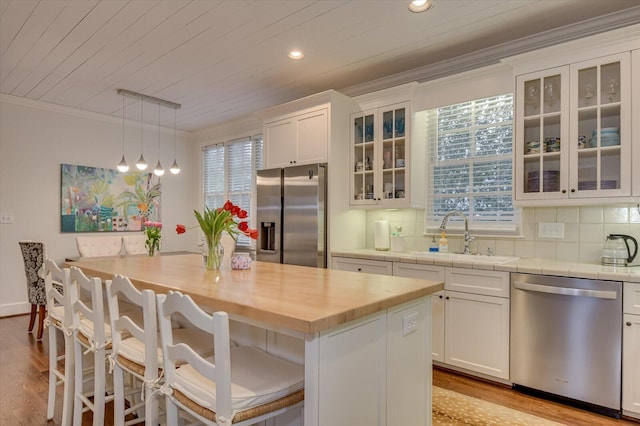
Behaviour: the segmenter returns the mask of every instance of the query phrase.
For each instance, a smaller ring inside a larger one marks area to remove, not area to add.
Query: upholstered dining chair
[[[69,306],[69,291],[63,291],[69,287],[70,275],[70,270],[66,268],[62,269],[51,259],[47,258],[44,263],[44,278],[46,293],[47,310],[48,314],[46,322],[49,328],[49,383],[47,419],[52,420],[54,413],[57,386],[62,385],[63,389],[62,417],[61,424],[66,425],[71,424],[70,416],[72,415],[74,382],[73,376],[74,368],[74,358],[72,336],[72,327],[71,310]],[[64,340],[64,353],[58,356],[58,330],[62,333]],[[64,371],[60,370],[59,361],[64,361]]]
[[[143,234],[137,234],[135,235],[127,235],[123,236],[123,239],[125,251],[126,254],[147,254],[147,249],[145,245],[146,240],[146,236]]]
[[[122,236],[77,236],[76,241],[77,249],[80,257],[116,256],[121,254],[122,248]]]
[[[188,295],[170,291],[167,295],[158,295],[158,315],[164,362],[165,382],[160,391],[166,396],[167,424],[178,424],[178,409],[195,417],[198,421],[211,426],[249,425],[278,415],[292,408],[302,406],[304,399],[304,367],[279,358],[250,346],[231,347],[228,315],[224,312],[205,313]],[[196,353],[188,344],[176,343],[173,337],[174,330],[171,326],[171,317],[176,314],[208,334],[209,344],[214,347],[215,356],[204,357]]]
[[[30,318],[27,332],[32,333],[37,313],[38,319],[37,340],[41,340],[43,335],[44,326],[44,322],[46,314],[46,296],[44,279],[42,275],[42,269],[46,253],[46,244],[43,242],[27,241],[19,241],[19,245],[21,250],[24,263],[27,285],[28,301],[31,305]]]

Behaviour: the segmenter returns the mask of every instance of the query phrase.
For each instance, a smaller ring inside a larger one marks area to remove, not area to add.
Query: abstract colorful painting
[[[160,205],[161,187],[159,178],[152,173],[145,173],[137,171],[122,173],[115,169],[108,169],[77,165],[61,164],[61,232],[101,232],[140,231],[145,220],[160,221]]]

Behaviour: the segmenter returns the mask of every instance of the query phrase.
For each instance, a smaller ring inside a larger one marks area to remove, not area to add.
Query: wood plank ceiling
[[[116,116],[122,115],[122,101],[115,89],[122,88],[183,104],[177,115],[177,125],[180,130],[195,131],[269,107],[328,89],[347,90],[368,81],[380,80],[380,88],[384,88],[384,78],[451,59],[565,26],[583,24],[579,28],[584,34],[585,20],[592,33],[640,21],[638,0],[434,0],[434,8],[424,14],[414,14],[407,10],[408,0],[227,0],[0,0],[0,93]],[[292,48],[302,49],[307,56],[297,63],[288,59],[285,54]],[[597,24],[606,15],[607,25]],[[155,115],[147,121],[158,122]]]

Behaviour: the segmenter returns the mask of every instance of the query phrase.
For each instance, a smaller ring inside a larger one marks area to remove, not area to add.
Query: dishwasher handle
[[[518,281],[514,281],[514,287],[518,289],[546,293],[573,296],[578,296],[605,299],[617,299],[618,296],[616,291],[611,291],[597,290],[573,288],[551,286]]]

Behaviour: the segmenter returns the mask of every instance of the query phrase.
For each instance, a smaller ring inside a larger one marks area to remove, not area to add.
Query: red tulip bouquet
[[[195,209],[194,214],[205,237],[207,244],[208,252],[206,265],[207,269],[219,269],[222,261],[223,252],[221,243],[221,239],[223,232],[227,232],[234,240],[237,240],[237,236],[241,233],[255,240],[258,238],[258,230],[250,228],[247,221],[241,220],[247,218],[247,212],[228,200],[223,207],[211,210],[207,206],[202,213]],[[187,229],[184,225],[178,224],[175,231],[179,234],[185,233]]]

